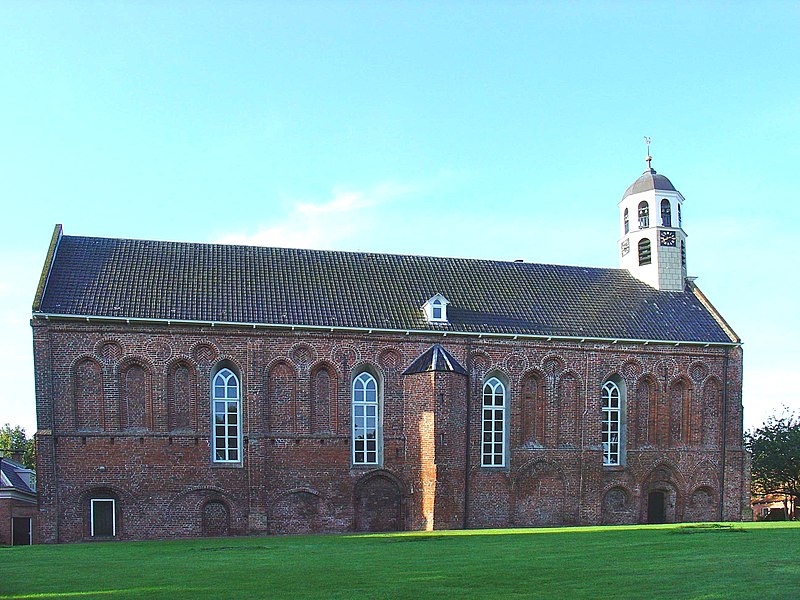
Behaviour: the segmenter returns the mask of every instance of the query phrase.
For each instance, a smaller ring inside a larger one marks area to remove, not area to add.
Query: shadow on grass
[[[697,524],[678,526],[669,533],[678,534],[718,533],[726,533],[730,532],[737,533],[747,533],[747,531],[743,528],[730,523],[701,523]]]

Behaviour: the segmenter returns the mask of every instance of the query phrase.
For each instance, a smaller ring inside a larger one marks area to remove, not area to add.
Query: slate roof
[[[470,259],[120,239],[62,235],[57,226],[34,304],[34,314],[209,322],[432,331],[722,343],[739,342],[728,335],[713,314],[690,288],[683,292],[660,292],[635,279],[626,270]],[[449,298],[448,323],[428,323],[419,307],[437,291]]]
[[[645,191],[653,190],[668,191],[678,191],[666,176],[659,174],[652,168],[647,168],[643,174],[628,187],[623,195],[623,199],[630,195]]]
[[[466,369],[440,344],[435,344],[416,359],[412,363],[404,372],[403,375],[416,374],[430,372],[451,372],[466,375],[467,373]]]
[[[24,466],[6,457],[2,457],[0,460],[0,468],[2,474],[12,487],[17,490],[29,494],[33,494],[35,493],[19,475],[17,472],[18,469],[25,469]]]

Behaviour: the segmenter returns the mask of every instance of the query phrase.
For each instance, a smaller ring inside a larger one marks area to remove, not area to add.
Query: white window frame
[[[351,429],[352,448],[351,457],[353,465],[379,465],[382,458],[382,433],[380,407],[380,391],[377,379],[369,371],[362,371],[353,380],[351,391],[352,424]]]
[[[92,498],[90,504],[90,531],[91,537],[95,537],[95,503],[100,502],[111,502],[112,518],[112,537],[116,537],[116,500],[112,498]]]
[[[242,435],[241,416],[241,384],[238,376],[231,368],[223,367],[214,374],[211,381],[211,417],[212,459],[213,463],[230,464],[242,463],[242,446],[241,439]],[[218,458],[218,452],[223,453]]]
[[[602,434],[603,466],[618,466],[622,464],[622,414],[623,394],[620,386],[612,380],[608,380],[603,384],[601,392],[602,422],[601,430]]]
[[[496,377],[491,377],[482,385],[482,392],[481,467],[505,467],[507,451],[507,415],[508,397],[505,384]]]

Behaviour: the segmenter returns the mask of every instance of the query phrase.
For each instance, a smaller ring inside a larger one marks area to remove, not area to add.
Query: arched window
[[[505,387],[499,379],[492,377],[483,385],[482,420],[482,443],[481,466],[505,467],[506,445],[506,392]]]
[[[651,244],[649,238],[643,238],[638,242],[639,264],[640,266],[647,265],[651,264]]]
[[[601,392],[602,414],[602,433],[603,465],[621,465],[622,394],[619,386],[613,381],[609,380],[604,383]]]
[[[671,208],[670,203],[668,199],[662,199],[661,204],[661,216],[662,226],[667,227],[672,227]]]
[[[214,376],[212,380],[212,404],[213,420],[212,453],[214,462],[229,463],[241,461],[240,392],[239,380],[235,373],[228,368],[222,368]]]
[[[442,302],[437,298],[432,301],[431,305],[432,311],[432,320],[442,320]]]
[[[679,203],[677,207],[678,219],[678,225],[679,227],[682,226],[682,219],[681,210],[681,206]]]
[[[645,201],[641,201],[638,206],[638,210],[639,228],[641,229],[649,227],[649,204]]]
[[[352,389],[352,411],[353,465],[374,465],[379,464],[380,425],[379,412],[378,385],[376,380],[369,372],[362,372],[354,379]]]
[[[625,234],[629,233],[629,212],[628,208],[625,208],[624,213],[623,221],[624,227],[624,232]]]

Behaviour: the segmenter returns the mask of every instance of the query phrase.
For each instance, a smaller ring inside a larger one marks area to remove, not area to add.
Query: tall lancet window
[[[638,212],[639,228],[641,229],[649,227],[649,204],[645,201],[641,201],[638,206]]]
[[[501,467],[505,466],[506,446],[506,396],[505,387],[502,382],[495,377],[493,377],[484,383],[483,390],[482,441],[481,466],[487,466]]]
[[[608,380],[603,386],[601,391],[602,411],[602,433],[603,465],[621,465],[621,452],[622,396],[619,386],[613,381]]]
[[[629,221],[629,211],[627,207],[624,211],[624,216],[623,220],[624,228],[624,232],[625,234],[629,233],[630,228]]]
[[[361,373],[354,379],[352,389],[352,455],[353,464],[360,465],[378,465],[380,458],[380,425],[378,387],[376,379],[367,371]]]
[[[234,372],[227,368],[222,368],[214,376],[212,380],[212,404],[213,422],[212,449],[214,462],[229,463],[241,461],[240,397],[240,388],[238,378]]]

